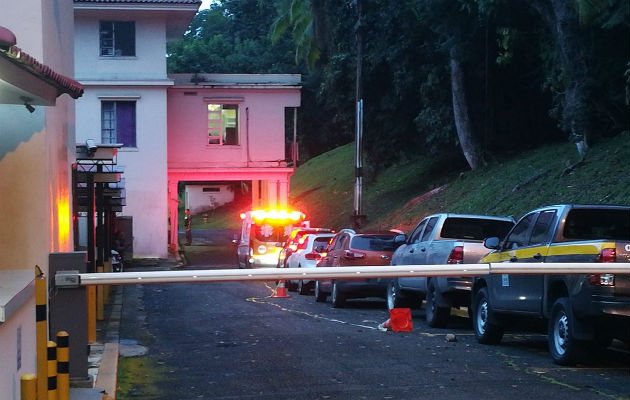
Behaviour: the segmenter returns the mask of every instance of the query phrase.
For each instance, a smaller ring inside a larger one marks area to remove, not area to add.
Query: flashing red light
[[[306,248],[307,242],[307,237],[305,236],[301,236],[298,240],[297,249],[302,250]]]

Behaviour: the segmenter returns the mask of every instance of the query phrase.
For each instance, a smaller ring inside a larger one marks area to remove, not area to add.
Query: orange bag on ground
[[[390,321],[389,321],[392,331],[399,332],[409,332],[413,330],[413,328],[410,308],[394,308],[390,310]]]

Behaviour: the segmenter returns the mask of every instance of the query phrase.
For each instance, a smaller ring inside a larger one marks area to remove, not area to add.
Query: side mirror
[[[407,241],[407,236],[404,234],[399,234],[394,237],[394,242],[396,245],[400,245]]]
[[[489,249],[495,250],[499,248],[500,244],[500,241],[498,237],[492,237],[484,239],[484,246]]]

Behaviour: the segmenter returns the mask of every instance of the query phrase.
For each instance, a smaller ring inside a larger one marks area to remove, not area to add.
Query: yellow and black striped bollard
[[[57,348],[56,343],[52,341],[48,341],[47,361],[48,371],[48,384],[47,391],[48,395],[47,400],[57,400]]]
[[[65,331],[61,331],[57,333],[57,396],[58,400],[69,400],[69,334]]]
[[[37,400],[46,400],[47,386],[47,360],[46,356],[47,352],[47,343],[48,339],[47,332],[47,293],[46,280],[43,271],[36,265],[35,275],[36,274],[35,284],[36,298],[36,354],[37,366],[36,370],[37,392]]]

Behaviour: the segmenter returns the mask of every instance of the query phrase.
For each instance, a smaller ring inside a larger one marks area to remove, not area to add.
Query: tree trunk
[[[463,153],[471,169],[474,170],[483,164],[480,150],[475,139],[471,121],[469,114],[464,78],[464,74],[461,62],[458,57],[456,45],[450,49],[450,62],[449,60],[452,96],[454,119],[457,133]]]
[[[589,74],[584,46],[585,41],[580,32],[578,15],[572,0],[538,0],[531,3],[535,10],[540,13],[548,27],[555,48],[556,60],[556,67],[560,72],[562,78],[563,88],[562,96],[563,100],[561,117],[559,122],[562,129],[568,133],[570,140],[576,144],[579,153],[583,158],[588,147],[587,140],[589,133],[588,105],[590,96],[589,83]]]

